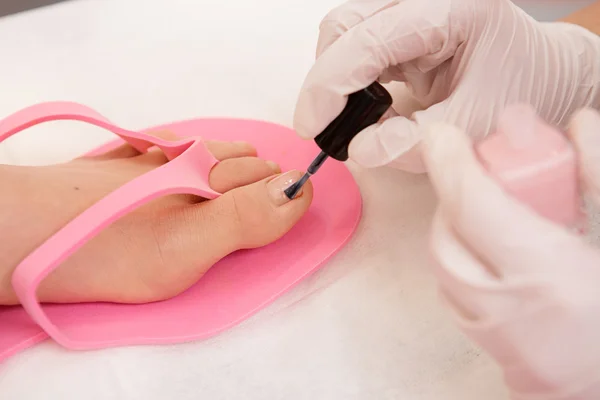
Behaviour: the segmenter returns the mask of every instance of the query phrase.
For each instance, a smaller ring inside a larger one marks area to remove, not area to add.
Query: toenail
[[[286,189],[299,180],[300,180],[303,175],[300,171],[293,170],[280,175],[276,177],[267,183],[267,188],[272,201],[276,206],[280,206],[290,201],[286,195],[285,196],[284,190]],[[296,197],[301,196],[302,192],[301,190]]]

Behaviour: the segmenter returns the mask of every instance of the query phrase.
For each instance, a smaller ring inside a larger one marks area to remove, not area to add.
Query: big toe
[[[305,184],[301,191],[293,200],[289,200],[283,191],[301,178],[304,174],[295,170],[267,178],[249,185],[237,188],[227,192],[217,199],[198,205],[198,212],[207,215],[219,215],[220,222],[214,230],[220,233],[216,236],[223,242],[223,247],[230,251],[259,247],[266,245],[278,239],[290,230],[307,211],[312,201],[313,191],[310,181]]]
[[[278,239],[290,230],[308,210],[313,198],[313,190],[311,182],[307,181],[299,193],[291,201],[283,191],[302,178],[303,173],[294,170],[267,179],[232,192],[230,202],[235,203],[237,217],[239,222],[236,228],[239,233],[237,245],[241,248],[252,248],[266,245]]]
[[[179,254],[189,261],[196,260],[201,256],[203,262],[196,264],[207,266],[234,251],[264,246],[280,238],[296,224],[309,208],[313,195],[313,189],[310,181],[306,182],[301,192],[291,201],[286,197],[284,190],[303,176],[298,170],[289,172],[272,176],[248,185],[238,187],[226,192],[218,198],[191,206],[182,213],[178,226],[184,226],[182,232],[186,232],[180,247],[184,254]]]
[[[170,280],[164,276],[158,286],[168,287],[167,298],[186,289],[222,258],[237,250],[261,247],[277,240],[290,230],[308,210],[313,196],[313,189],[309,180],[292,201],[286,197],[284,190],[303,176],[300,171],[292,171],[263,179],[248,185],[238,187],[226,192],[218,198],[182,208],[173,212],[169,223],[162,227],[160,238],[162,253],[178,267]]]

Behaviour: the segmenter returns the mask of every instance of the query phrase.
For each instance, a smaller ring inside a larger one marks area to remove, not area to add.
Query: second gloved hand
[[[574,111],[585,106],[600,107],[600,39],[589,31],[571,24],[537,22],[508,0],[351,0],[327,14],[321,25],[316,62],[306,78],[298,100],[293,126],[304,139],[314,138],[343,110],[347,95],[365,87],[375,80],[406,82],[410,90],[423,109],[406,119],[393,112],[379,124],[367,128],[352,141],[349,151],[351,159],[366,167],[374,167],[389,164],[408,171],[423,172],[425,168],[420,157],[421,126],[434,122],[446,122],[462,128],[474,138],[481,138],[495,130],[494,124],[505,105],[516,103],[530,103],[544,120],[562,128]]]
[[[586,243],[582,237],[544,218],[511,196],[497,184],[479,162],[469,137],[461,130],[447,124],[437,124],[428,129],[423,142],[423,155],[439,201],[432,229],[431,248],[442,296],[450,306],[461,329],[492,356],[501,366],[513,400],[588,400],[600,398],[600,292],[600,252]],[[582,185],[591,201],[600,206],[600,115],[587,109],[576,115],[570,133],[578,154]]]

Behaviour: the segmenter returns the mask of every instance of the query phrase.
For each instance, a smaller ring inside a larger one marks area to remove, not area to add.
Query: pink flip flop
[[[168,129],[185,139],[175,142],[168,142],[141,132],[135,132],[119,128],[91,109],[75,103],[54,102],[36,105],[13,114],[0,122],[0,142],[12,135],[42,122],[57,120],[76,120],[99,126],[117,134],[121,139],[105,145],[90,154],[100,154],[126,142],[142,152],[154,146],[160,147],[169,160],[166,164],[127,183],[82,213],[23,260],[13,274],[13,286],[23,307],[0,307],[0,361],[49,337],[67,349],[84,350],[117,346],[173,343],[203,339],[228,329],[258,311],[322,265],[346,243],[356,229],[361,213],[361,199],[359,191],[350,173],[341,162],[328,162],[313,179],[314,199],[310,209],[296,226],[280,240],[262,248],[234,253],[224,258],[187,291],[167,301],[138,305],[103,303],[69,304],[38,304],[35,291],[45,277],[85,243],[114,221],[148,201],[167,195],[187,193],[211,199],[220,195],[208,186],[208,174],[217,161],[205,147],[201,138],[228,141],[248,141],[255,145],[261,157],[279,162],[283,170],[304,169],[320,150],[313,142],[298,140],[293,130],[261,121],[229,119],[197,119],[160,126],[151,130]]]

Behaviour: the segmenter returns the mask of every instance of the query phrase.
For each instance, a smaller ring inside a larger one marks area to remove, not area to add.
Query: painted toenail
[[[275,205],[280,206],[290,201],[283,191],[299,180],[303,175],[303,173],[299,171],[293,170],[280,175],[276,177],[272,180],[267,183],[267,186],[271,200]],[[297,197],[301,196],[302,191],[296,196]]]

